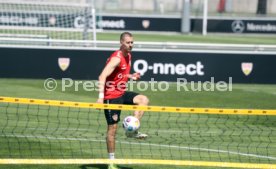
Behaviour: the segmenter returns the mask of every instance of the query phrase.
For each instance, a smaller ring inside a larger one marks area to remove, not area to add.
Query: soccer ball
[[[124,119],[123,123],[123,127],[126,132],[132,133],[138,130],[140,126],[140,122],[136,117],[132,116],[128,116]]]

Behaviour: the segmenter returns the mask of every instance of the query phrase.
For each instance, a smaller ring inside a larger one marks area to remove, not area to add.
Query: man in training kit
[[[130,78],[137,81],[140,77],[139,73],[130,74],[131,60],[131,52],[133,45],[133,38],[132,34],[128,32],[123,32],[120,37],[120,49],[114,52],[108,59],[106,63],[105,67],[99,77],[99,94],[98,103],[115,104],[127,104],[144,105],[142,106],[148,105],[149,100],[146,96],[133,92],[126,91],[126,84]],[[105,117],[108,125],[106,141],[107,145],[107,150],[109,154],[109,159],[115,159],[115,141],[116,131],[118,127],[118,123],[120,120],[120,116],[121,110],[112,110],[104,109]],[[131,137],[141,139],[148,136],[137,131],[131,135],[127,135],[127,137]],[[140,121],[144,113],[143,111],[135,111],[134,116]],[[110,164],[108,169],[117,169],[116,165]]]

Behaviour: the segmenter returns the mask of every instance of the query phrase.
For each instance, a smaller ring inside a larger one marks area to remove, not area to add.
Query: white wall
[[[184,0],[17,0],[15,1],[30,2],[52,2],[75,3],[80,3],[78,4],[85,3],[90,1],[95,3],[97,8],[108,10],[114,10],[121,11],[119,10],[127,11],[131,11],[132,9],[138,13],[139,11],[147,13],[158,12],[156,13],[169,12],[174,12],[176,13],[182,11],[182,4]],[[232,5],[230,9],[235,13],[256,13],[257,7],[257,0],[229,0],[232,1]],[[267,12],[270,13],[276,14],[276,0],[267,0]],[[209,4],[208,5],[208,10],[213,13],[217,12],[217,8],[218,6],[219,0],[208,0]],[[202,5],[204,0],[190,0],[192,3],[192,10],[202,11]],[[12,0],[0,0],[1,2],[14,1]],[[155,2],[157,2],[157,6],[155,6]]]
[[[245,13],[256,13],[257,7],[257,2],[258,4],[257,0],[232,0],[233,2],[232,12]]]
[[[268,0],[267,5],[267,12],[270,13],[274,13],[275,15],[276,11],[276,0]]]
[[[231,0],[232,2],[232,12],[243,13],[256,13],[258,0]],[[276,0],[267,0],[267,12],[276,14]],[[208,5],[208,11],[211,12],[217,12],[217,8],[218,6],[219,0],[208,0],[209,4]],[[201,9],[200,5],[201,6],[203,2],[203,0],[192,0],[193,8],[197,8]]]

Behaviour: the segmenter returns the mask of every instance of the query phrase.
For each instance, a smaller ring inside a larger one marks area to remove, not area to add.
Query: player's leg
[[[146,106],[149,104],[149,99],[144,95],[138,94],[140,95],[135,96],[133,99],[133,103],[137,105]],[[134,116],[139,119],[140,122],[141,120],[141,119],[144,113],[144,111],[138,110],[134,112]]]
[[[147,106],[149,103],[149,99],[145,96],[140,94],[136,96],[133,99],[134,104],[140,105],[143,106]],[[141,120],[144,114],[144,111],[138,110],[134,112],[135,117],[139,119],[139,120],[141,124]],[[143,139],[147,137],[148,137],[148,135],[140,132],[138,131],[137,131],[134,137],[139,139]]]
[[[112,159],[114,159],[115,145],[115,139],[117,128],[117,124],[111,124],[113,125],[108,125],[107,131],[106,142],[107,146],[107,150],[109,154],[109,158]]]
[[[124,104],[133,104],[147,106],[149,102],[149,100],[146,96],[133,92],[126,92],[123,96]],[[137,132],[129,135],[127,132],[126,135],[128,137],[134,137],[140,139],[146,138],[149,135],[136,131]],[[134,116],[141,122],[142,117],[144,113],[144,111],[141,111],[139,110],[134,112]]]
[[[117,128],[117,123],[115,124],[108,125],[106,140],[108,155],[109,155],[109,159],[115,159],[115,139]],[[118,169],[118,167],[117,166],[113,164],[109,164],[108,169]]]
[[[105,117],[108,125],[107,130],[106,140],[107,148],[109,159],[115,159],[115,148],[116,132],[118,127],[118,123],[120,120],[120,110],[107,110],[106,108],[105,113]],[[122,103],[122,99],[120,98],[117,99],[105,100],[105,103],[108,104],[120,104]],[[107,168],[113,169],[117,169],[118,168],[114,165],[112,164]]]
[[[117,123],[119,122],[119,118],[118,117],[120,113],[120,111],[116,110],[105,110],[105,114],[108,125],[107,129],[106,140],[107,146],[107,150],[109,154],[109,158],[112,159],[114,158],[115,148],[115,142],[116,132],[118,127]]]

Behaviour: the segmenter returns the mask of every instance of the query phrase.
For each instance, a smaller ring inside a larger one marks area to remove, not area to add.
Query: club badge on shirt
[[[112,117],[114,121],[117,121],[118,119],[118,115],[116,114],[115,113]]]

